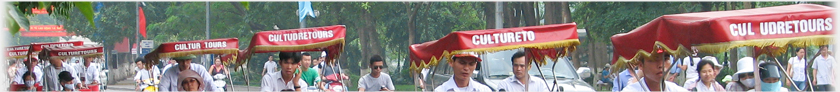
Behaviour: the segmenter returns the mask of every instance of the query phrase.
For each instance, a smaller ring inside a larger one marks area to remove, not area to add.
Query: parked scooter
[[[219,92],[223,92],[228,90],[225,89],[226,85],[226,81],[224,79],[228,76],[226,76],[223,74],[217,74],[213,76],[214,82],[213,80],[214,85],[213,87],[214,91]]]
[[[326,76],[326,80],[322,80],[327,84],[325,85],[327,90],[324,91],[326,92],[345,92],[347,91],[347,87],[343,84],[342,80],[345,80],[350,79],[345,76],[343,76],[340,74],[334,74]]]

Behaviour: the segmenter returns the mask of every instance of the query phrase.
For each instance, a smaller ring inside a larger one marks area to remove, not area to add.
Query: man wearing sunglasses
[[[358,88],[360,92],[369,91],[393,91],[395,88],[389,75],[381,72],[384,65],[384,61],[382,59],[379,55],[375,55],[370,58],[369,65],[371,71],[369,74],[365,75],[359,79],[358,86]]]

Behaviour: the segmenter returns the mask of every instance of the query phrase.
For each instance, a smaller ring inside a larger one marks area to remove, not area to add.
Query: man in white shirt
[[[820,56],[817,57],[814,61],[814,65],[812,65],[813,71],[816,81],[813,81],[813,84],[815,84],[815,88],[817,88],[817,91],[834,91],[833,88],[832,83],[834,80],[834,71],[833,66],[835,61],[834,57],[829,54],[826,46],[821,46],[820,49]]]
[[[49,63],[52,63],[51,64],[43,68],[44,73],[44,77],[43,78],[45,79],[44,84],[45,91],[61,91],[62,89],[62,85],[59,80],[58,75],[60,72],[67,71],[71,74],[73,78],[73,83],[78,89],[78,87],[87,88],[81,86],[81,83],[78,77],[78,76],[72,74],[76,73],[75,69],[72,68],[74,67],[70,67],[68,63],[63,63],[62,59],[56,58],[49,58]]]
[[[699,74],[697,70],[696,72],[697,64],[700,62],[701,58],[696,52],[698,52],[698,50],[694,47],[692,47],[692,50],[695,52],[692,52],[691,56],[687,57],[684,58],[682,64],[688,67],[685,70],[686,78],[684,79],[689,80],[696,80],[699,76]],[[686,85],[688,84],[683,84]]]
[[[503,91],[525,92],[529,91],[534,92],[549,92],[548,88],[545,84],[544,80],[538,77],[531,76],[528,72],[531,67],[531,63],[526,60],[524,51],[518,51],[511,56],[512,66],[512,70],[515,76],[513,76],[506,78],[499,83],[498,87],[500,91],[505,90]]]
[[[270,55],[267,62],[265,62],[263,72],[262,70],[262,74],[264,77],[266,73],[271,73],[276,72],[277,64],[274,60],[273,62],[273,56]]]
[[[187,70],[187,69],[192,70],[198,73],[203,78],[206,85],[204,85],[205,90],[203,91],[213,91],[213,82],[212,78],[207,70],[204,66],[200,64],[192,63],[192,59],[196,58],[196,56],[194,55],[189,55],[187,56],[178,57],[172,58],[178,63],[177,66],[173,66],[172,69],[169,69],[162,74],[159,86],[159,91],[178,91],[177,85],[179,84],[178,80],[180,71]]]
[[[295,72],[300,66],[301,57],[300,53],[286,52],[280,52],[278,55],[281,70],[277,72],[271,72],[264,75],[261,80],[261,91],[265,92],[282,91],[306,91],[306,88],[301,88],[301,86],[305,86],[307,85],[305,81],[301,79],[301,72]]]
[[[34,58],[30,58],[23,61],[21,62],[23,62],[25,66],[23,67],[22,67],[16,71],[16,75],[22,75],[28,71],[32,70],[31,72],[34,74],[35,78],[35,83],[39,83],[42,82],[43,74],[44,74],[42,70],[44,68],[38,64],[38,59]],[[24,84],[24,81],[22,76],[15,76],[12,84]]]
[[[85,87],[95,85],[99,85],[100,82],[99,75],[100,68],[97,66],[92,64],[92,62],[94,59],[94,57],[85,57],[84,60],[83,64],[81,66],[83,67],[79,71],[81,75],[82,82],[83,82]],[[98,89],[97,87],[96,89]]]
[[[176,61],[171,59],[167,61],[169,62],[164,66],[162,71],[166,71],[172,67],[177,65]]]
[[[644,71],[641,79],[637,82],[626,86],[621,92],[646,92],[659,91],[682,92],[687,92],[688,90],[672,82],[666,81],[662,81],[664,73],[664,67],[667,62],[665,58],[669,58],[667,57],[671,55],[666,54],[663,50],[658,50],[654,53],[652,53],[651,57],[645,57],[637,58],[638,62],[640,62],[639,66],[640,70]],[[660,83],[665,83],[664,88],[660,87]]]
[[[147,67],[146,68],[143,62],[144,60],[141,58],[139,58],[135,60],[135,64],[137,65],[138,69],[135,74],[134,78],[133,78],[136,83],[141,84],[136,86],[138,87],[135,87],[135,91],[140,91],[143,89],[144,89],[150,85],[151,84],[143,84],[145,83],[144,81],[151,78],[151,76],[150,72]]]
[[[451,59],[449,59],[453,61],[447,63],[452,67],[453,73],[452,77],[450,79],[434,89],[434,92],[446,92],[450,91],[463,92],[467,91],[468,92],[491,92],[492,90],[488,87],[478,82],[473,80],[472,74],[475,69],[480,61],[483,61],[474,53],[458,53],[460,54],[453,55]]]

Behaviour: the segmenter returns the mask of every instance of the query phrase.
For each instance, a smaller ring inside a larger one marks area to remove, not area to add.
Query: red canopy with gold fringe
[[[611,39],[614,46],[613,66],[621,67],[628,63],[633,63],[634,59],[642,57],[650,57],[650,53],[655,50],[663,49],[668,53],[679,56],[685,56],[689,51],[688,47],[695,46],[702,53],[720,53],[734,48],[746,46],[752,46],[763,50],[755,54],[778,55],[785,52],[785,48],[789,46],[800,47],[815,45],[825,45],[830,44],[833,32],[833,20],[834,8],[822,5],[808,4],[797,4],[762,8],[738,10],[691,13],[665,15],[658,18],[627,33],[614,35]]]
[[[152,64],[156,64],[159,62],[158,59],[165,58],[185,56],[191,55],[202,54],[230,54],[237,55],[239,50],[238,38],[223,38],[221,39],[199,40],[192,41],[170,42],[161,44],[153,51],[144,56],[146,61],[152,62]]]
[[[344,25],[333,25],[335,26],[316,27],[312,28],[266,31],[258,32],[253,37],[249,47],[245,51],[237,60],[237,67],[244,63],[250,58],[253,53],[284,52],[314,51],[326,51],[328,55],[326,58],[328,63],[339,56],[343,50],[345,40],[346,30]]]
[[[103,55],[104,50],[102,46],[96,45],[86,45],[82,46],[70,46],[50,47],[46,48],[42,51],[39,54],[40,58],[44,59],[47,58],[51,58],[64,59],[74,57],[80,57],[78,56],[85,57],[97,57]]]
[[[14,59],[22,58],[26,58],[27,53],[30,47],[30,45],[21,45],[19,46],[7,47],[6,52],[7,52],[6,57]]]
[[[435,65],[444,58],[448,58],[457,53],[468,52],[475,52],[479,54],[513,49],[524,48],[528,50],[530,56],[549,57],[555,59],[566,54],[565,52],[573,51],[575,47],[580,44],[577,33],[577,28],[575,23],[569,23],[565,24],[560,24],[537,26],[499,29],[476,30],[470,31],[459,31],[451,33],[438,40],[418,44],[414,44],[410,46],[411,69],[417,71],[430,66]],[[541,64],[545,64],[544,58],[533,58]]]

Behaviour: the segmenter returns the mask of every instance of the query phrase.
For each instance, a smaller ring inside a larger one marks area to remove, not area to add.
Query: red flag
[[[137,8],[139,9],[138,14],[139,12],[139,16],[138,17],[139,19],[138,24],[139,22],[138,26],[139,30],[138,28],[140,34],[145,38],[146,38],[146,21],[144,13],[142,7]]]

